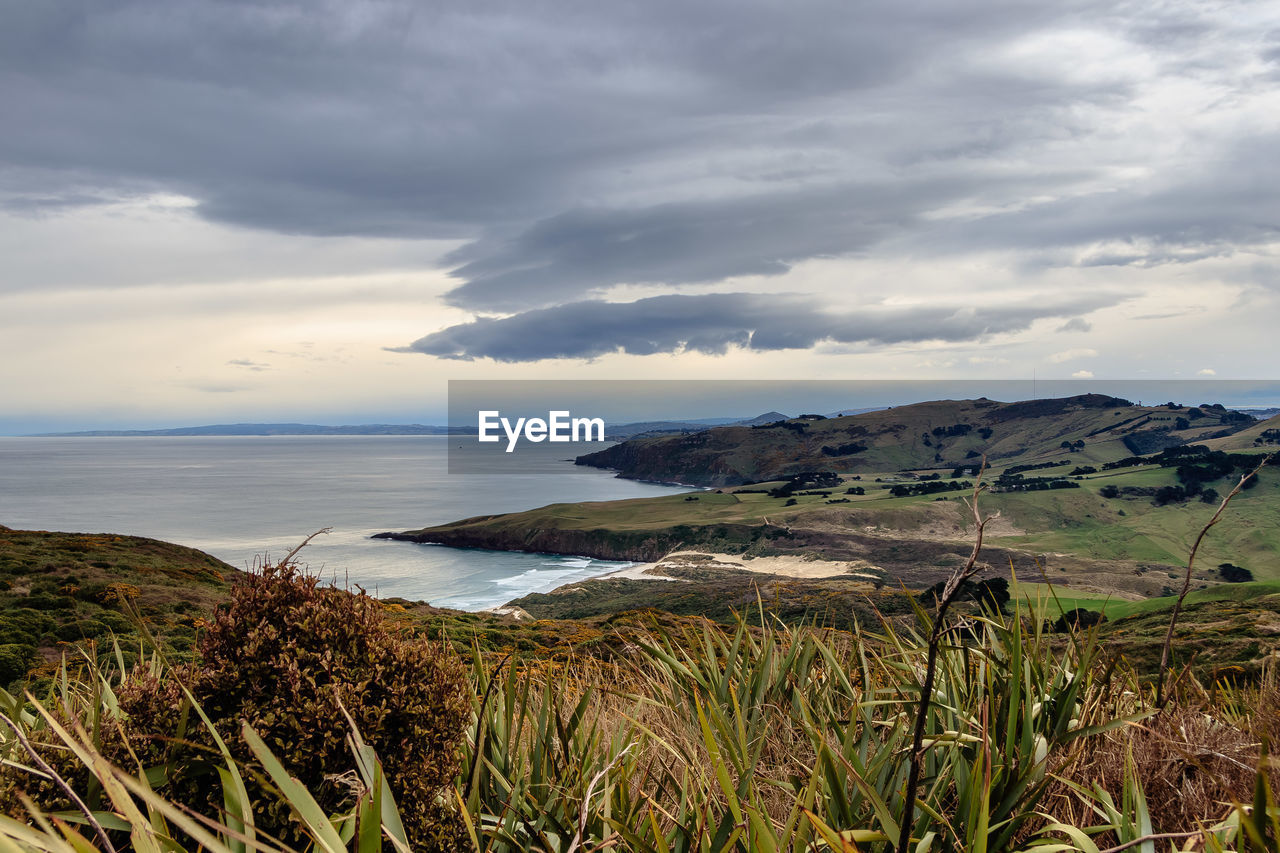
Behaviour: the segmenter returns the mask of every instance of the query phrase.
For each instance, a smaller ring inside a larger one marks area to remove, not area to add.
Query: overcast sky
[[[1280,2],[920,2],[782,2],[654,0],[476,2],[0,1],[0,432],[235,421],[440,421],[447,378],[1018,378],[1273,378],[1280,316]]]

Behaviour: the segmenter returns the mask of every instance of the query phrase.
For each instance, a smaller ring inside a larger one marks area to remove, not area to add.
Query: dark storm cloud
[[[501,319],[485,318],[441,330],[398,350],[464,360],[489,358],[506,363],[556,358],[592,358],[616,352],[640,355],[683,351],[722,354],[732,346],[764,351],[807,348],[823,342],[896,344],[929,341],[974,341],[989,335],[1026,330],[1036,319],[1070,316],[1116,303],[1114,299],[1092,295],[1020,305],[985,308],[934,306],[902,308],[870,307],[856,312],[828,310],[811,298],[742,293],[658,296],[627,303],[587,301],[534,310]]]
[[[1119,71],[1077,76],[1045,63],[1027,38],[1091,28],[1152,52],[1153,75],[1212,76],[1227,100],[1262,84],[1229,69],[1274,56],[1275,37],[1244,41],[1223,32],[1232,20],[1200,4],[967,2],[877,0],[868,3],[623,0],[616,2],[261,2],[210,0],[0,0],[0,204],[20,213],[50,213],[112,197],[165,191],[187,195],[207,220],[284,233],[469,240],[451,259],[459,282],[448,300],[475,311],[515,311],[577,300],[621,282],[685,286],[737,276],[778,274],[807,259],[892,249],[906,256],[1012,248],[1060,264],[1055,253],[1101,241],[1132,241],[1135,249],[1094,253],[1083,264],[1153,263],[1229,252],[1275,234],[1273,142],[1242,124],[1238,139],[1205,143],[1174,170],[1151,161],[1141,136],[1117,150],[1107,110],[1125,110],[1141,81]],[[1150,166],[1152,178],[1116,189],[1106,184],[1110,168]],[[1083,146],[1072,158],[1052,154],[1066,144]],[[1106,156],[1085,156],[1095,141]]]
[[[481,310],[512,310],[555,303],[616,282],[684,284],[712,282],[732,276],[781,274],[798,260],[849,253],[872,245],[913,220],[923,192],[938,197],[946,190],[934,183],[927,188],[905,181],[894,185],[826,188],[745,198],[670,204],[631,210],[578,209],[539,222],[512,238],[480,240],[454,253],[450,260],[461,264],[452,274],[466,281],[447,296],[454,305]]]

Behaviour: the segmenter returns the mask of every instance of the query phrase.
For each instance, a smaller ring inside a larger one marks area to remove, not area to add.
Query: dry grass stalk
[[[914,821],[915,807],[924,755],[924,739],[936,674],[938,650],[947,629],[945,618],[947,611],[964,583],[979,572],[977,564],[983,543],[986,525],[996,516],[981,517],[977,498],[984,487],[982,478],[987,466],[985,455],[976,478],[973,494],[968,502],[975,524],[975,542],[969,558],[949,578],[938,601],[928,641],[925,675],[916,714],[909,767],[905,790],[904,811],[896,853],[908,853]]]
[[[1189,554],[1183,585],[1175,602],[1168,629],[1163,643],[1156,690],[1155,704],[1158,709],[1164,709],[1167,677],[1174,634],[1184,601],[1190,590],[1194,563],[1201,544],[1211,528],[1218,524],[1231,501],[1244,489],[1246,483],[1260,472],[1271,461],[1273,454],[1267,454],[1256,467],[1242,476],[1237,484],[1227,496],[1223,499],[1215,513],[1200,531],[1194,542]]]

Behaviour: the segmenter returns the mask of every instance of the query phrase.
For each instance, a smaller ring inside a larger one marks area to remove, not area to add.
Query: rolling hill
[[[746,556],[786,556],[848,564],[852,572],[890,584],[922,589],[946,576],[972,545],[973,521],[961,500],[969,494],[983,453],[990,459],[981,508],[1000,515],[989,529],[983,559],[992,575],[1035,580],[1047,577],[1076,596],[1134,600],[1167,595],[1180,574],[1195,535],[1258,452],[1265,427],[1219,406],[1135,406],[1117,398],[1089,396],[1008,404],[985,401],[940,401],[839,418],[798,418],[751,428],[712,429],[698,435],[629,441],[579,462],[617,465],[625,477],[723,484],[713,491],[610,502],[555,504],[519,513],[475,517],[424,529],[378,534],[384,538],[461,547],[532,551],[651,562],[679,549]],[[1224,582],[1217,567],[1225,562],[1247,569],[1258,581],[1280,581],[1280,483],[1270,471],[1236,499],[1228,516],[1202,546],[1193,585],[1197,590]],[[1233,457],[1207,449],[1214,442],[1239,446]]]
[[[754,425],[722,427],[682,436],[639,438],[578,458],[578,464],[615,470],[627,478],[707,486],[733,486],[769,480],[806,471],[829,470],[844,472],[947,470],[960,466],[974,466],[984,454],[992,463],[1037,462],[1071,451],[1078,461],[1096,463],[1233,434],[1254,424],[1252,419],[1218,406],[1139,406],[1123,399],[1101,395],[1082,396],[1003,403],[986,399],[928,402],[833,418],[809,416]]]

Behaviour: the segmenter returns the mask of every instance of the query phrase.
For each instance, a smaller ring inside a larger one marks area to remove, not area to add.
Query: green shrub
[[[71,601],[68,597],[45,594],[33,593],[25,598],[23,602],[27,608],[36,610],[49,611],[63,610],[69,607]]]
[[[58,639],[70,642],[75,642],[85,639],[91,639],[109,632],[109,627],[102,622],[91,619],[84,619],[68,622],[58,626],[53,633]]]
[[[17,643],[36,645],[40,637],[54,627],[54,620],[46,614],[27,608],[17,608],[5,612],[0,618],[0,644]]]
[[[94,581],[80,586],[74,594],[75,598],[81,601],[93,603],[100,603],[105,600],[106,593],[109,585],[105,582],[99,581]]]
[[[118,634],[125,634],[130,632],[134,629],[134,625],[128,618],[121,614],[111,611],[104,610],[97,613],[95,618],[105,625],[109,630]]]
[[[36,649],[32,645],[13,643],[6,643],[0,646],[0,686],[6,686],[24,677],[36,659]]]

